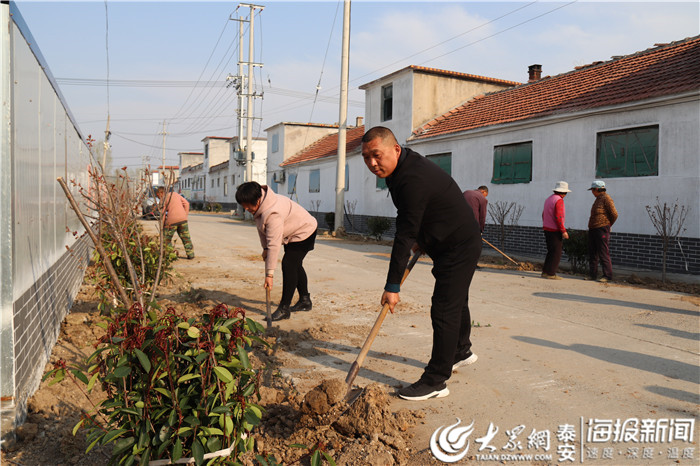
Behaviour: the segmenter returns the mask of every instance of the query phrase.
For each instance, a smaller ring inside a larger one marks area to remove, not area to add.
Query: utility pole
[[[349,64],[350,19],[350,0],[344,0],[343,32],[342,39],[341,68],[340,98],[337,158],[336,196],[335,209],[334,231],[337,231],[344,227],[344,203],[346,151],[347,109]]]
[[[109,127],[110,127],[110,116],[108,113],[107,126],[105,132],[105,138],[103,144],[102,168],[103,175],[105,173],[106,169],[105,164],[106,166],[106,159],[107,153],[109,146],[109,141],[111,134]]]
[[[243,76],[242,72],[243,58],[243,46],[242,48],[244,34],[243,21],[239,21],[239,48],[237,69],[238,81],[237,87],[238,103],[237,116],[238,114],[238,151],[242,151],[243,147],[242,143],[243,137],[243,97],[242,93],[243,85]]]
[[[231,20],[239,21],[239,50],[238,75],[234,79],[238,93],[238,109],[239,127],[238,138],[239,150],[241,151],[245,148],[245,177],[244,181],[252,181],[252,120],[261,118],[253,116],[253,105],[252,101],[253,97],[262,97],[262,95],[257,95],[253,90],[253,75],[254,67],[258,66],[262,67],[262,63],[254,63],[254,15],[256,9],[263,10],[265,6],[245,3],[240,3],[238,7],[250,7],[250,16],[248,20],[237,18],[228,18]],[[243,62],[243,32],[242,23],[249,22],[249,35],[248,60]],[[244,119],[246,126],[246,142],[245,147],[242,143],[243,131],[243,123]],[[246,84],[246,79],[243,75],[243,65],[247,66],[248,75]],[[243,109],[243,96],[247,97],[246,110]]]
[[[165,147],[166,135],[168,134],[166,131],[166,123],[164,119],[163,121],[163,128],[161,133],[163,137],[162,148],[162,163],[161,167],[162,173],[161,173],[163,184],[164,186],[165,184]]]

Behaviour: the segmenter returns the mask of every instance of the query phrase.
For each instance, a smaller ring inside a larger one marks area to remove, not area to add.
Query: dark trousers
[[[562,255],[563,241],[563,237],[561,232],[554,232],[545,230],[544,233],[547,248],[547,252],[543,267],[543,273],[550,275],[556,275]]]
[[[430,385],[437,385],[450,378],[457,353],[463,355],[470,350],[471,317],[468,302],[469,287],[481,252],[481,237],[476,235],[431,258],[434,264],[432,273],[436,280],[431,305],[431,318],[433,330],[433,346],[430,360],[421,378]]]
[[[285,253],[282,260],[283,288],[280,305],[290,305],[295,291],[298,290],[300,296],[308,294],[308,281],[306,273],[303,267],[303,261],[307,253],[314,249],[314,245],[317,232],[313,232],[309,237],[302,241],[289,243],[284,246]]]
[[[590,277],[596,280],[599,260],[602,268],[603,276],[611,280],[613,276],[609,249],[610,233],[611,226],[607,226],[588,230],[588,247],[590,271]]]

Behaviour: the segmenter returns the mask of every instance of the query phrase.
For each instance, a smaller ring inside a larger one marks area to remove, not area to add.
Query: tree
[[[665,284],[666,280],[667,256],[670,244],[677,239],[680,233],[684,231],[683,225],[690,208],[679,204],[677,198],[672,206],[663,201],[663,205],[657,196],[656,199],[656,204],[652,206],[647,205],[646,209],[651,221],[662,241],[662,280]]]
[[[520,218],[525,207],[514,202],[497,201],[488,204],[488,211],[489,215],[498,228],[500,248],[504,248],[506,238],[510,233],[518,224]]]

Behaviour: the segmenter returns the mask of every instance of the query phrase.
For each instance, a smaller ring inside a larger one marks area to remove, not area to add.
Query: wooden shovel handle
[[[270,288],[266,288],[266,301],[267,323],[267,328],[271,328],[272,326],[271,313],[271,293]]]
[[[346,382],[350,388],[352,384],[376,336],[389,310],[389,304],[385,303],[382,307],[380,312],[358,356],[351,366],[351,367],[346,378]],[[405,281],[410,272],[422,253],[419,249],[412,257],[408,264],[401,280],[401,285]]]

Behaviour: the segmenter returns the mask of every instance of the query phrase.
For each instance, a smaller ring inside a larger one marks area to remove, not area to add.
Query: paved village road
[[[566,463],[568,459],[605,464],[674,464],[676,452],[680,464],[699,464],[698,419],[700,372],[700,301],[697,296],[585,281],[575,276],[556,281],[540,279],[539,272],[519,272],[484,267],[477,271],[471,286],[470,305],[475,326],[472,334],[473,350],[480,357],[474,365],[459,369],[447,383],[451,394],[446,398],[411,403],[394,397],[392,408],[426,409],[424,423],[416,427],[414,442],[422,450],[415,464],[437,463],[430,454],[429,441],[434,430],[461,421],[460,427],[473,423],[468,456],[481,463],[505,454],[550,454],[549,462]],[[320,330],[324,337],[306,340],[288,359],[284,372],[294,378],[303,393],[324,378],[345,378],[380,309],[379,300],[387,271],[390,248],[382,245],[343,241],[319,236],[316,247],[305,259],[314,306],[313,312],[292,314],[292,319],[278,323],[286,331]],[[257,233],[252,223],[234,220],[227,216],[190,215],[190,229],[198,258],[193,261],[178,261],[176,268],[185,274],[197,270],[195,287],[221,291],[222,299],[238,302],[257,318],[264,319],[263,267]],[[428,309],[433,285],[430,261],[422,258],[404,284],[398,312],[388,316],[357,378],[356,384],[383,383],[393,393],[397,386],[417,381],[429,356],[432,336]],[[629,428],[627,441],[613,443],[616,421],[649,419],[646,430]],[[549,450],[537,449],[527,439],[533,430],[545,439],[549,430]],[[692,443],[683,442],[683,419],[693,420]],[[281,271],[278,267],[272,302],[280,297]],[[557,434],[566,424],[574,433],[571,440]],[[650,437],[651,430],[664,438]],[[669,435],[680,438],[667,443]]]

